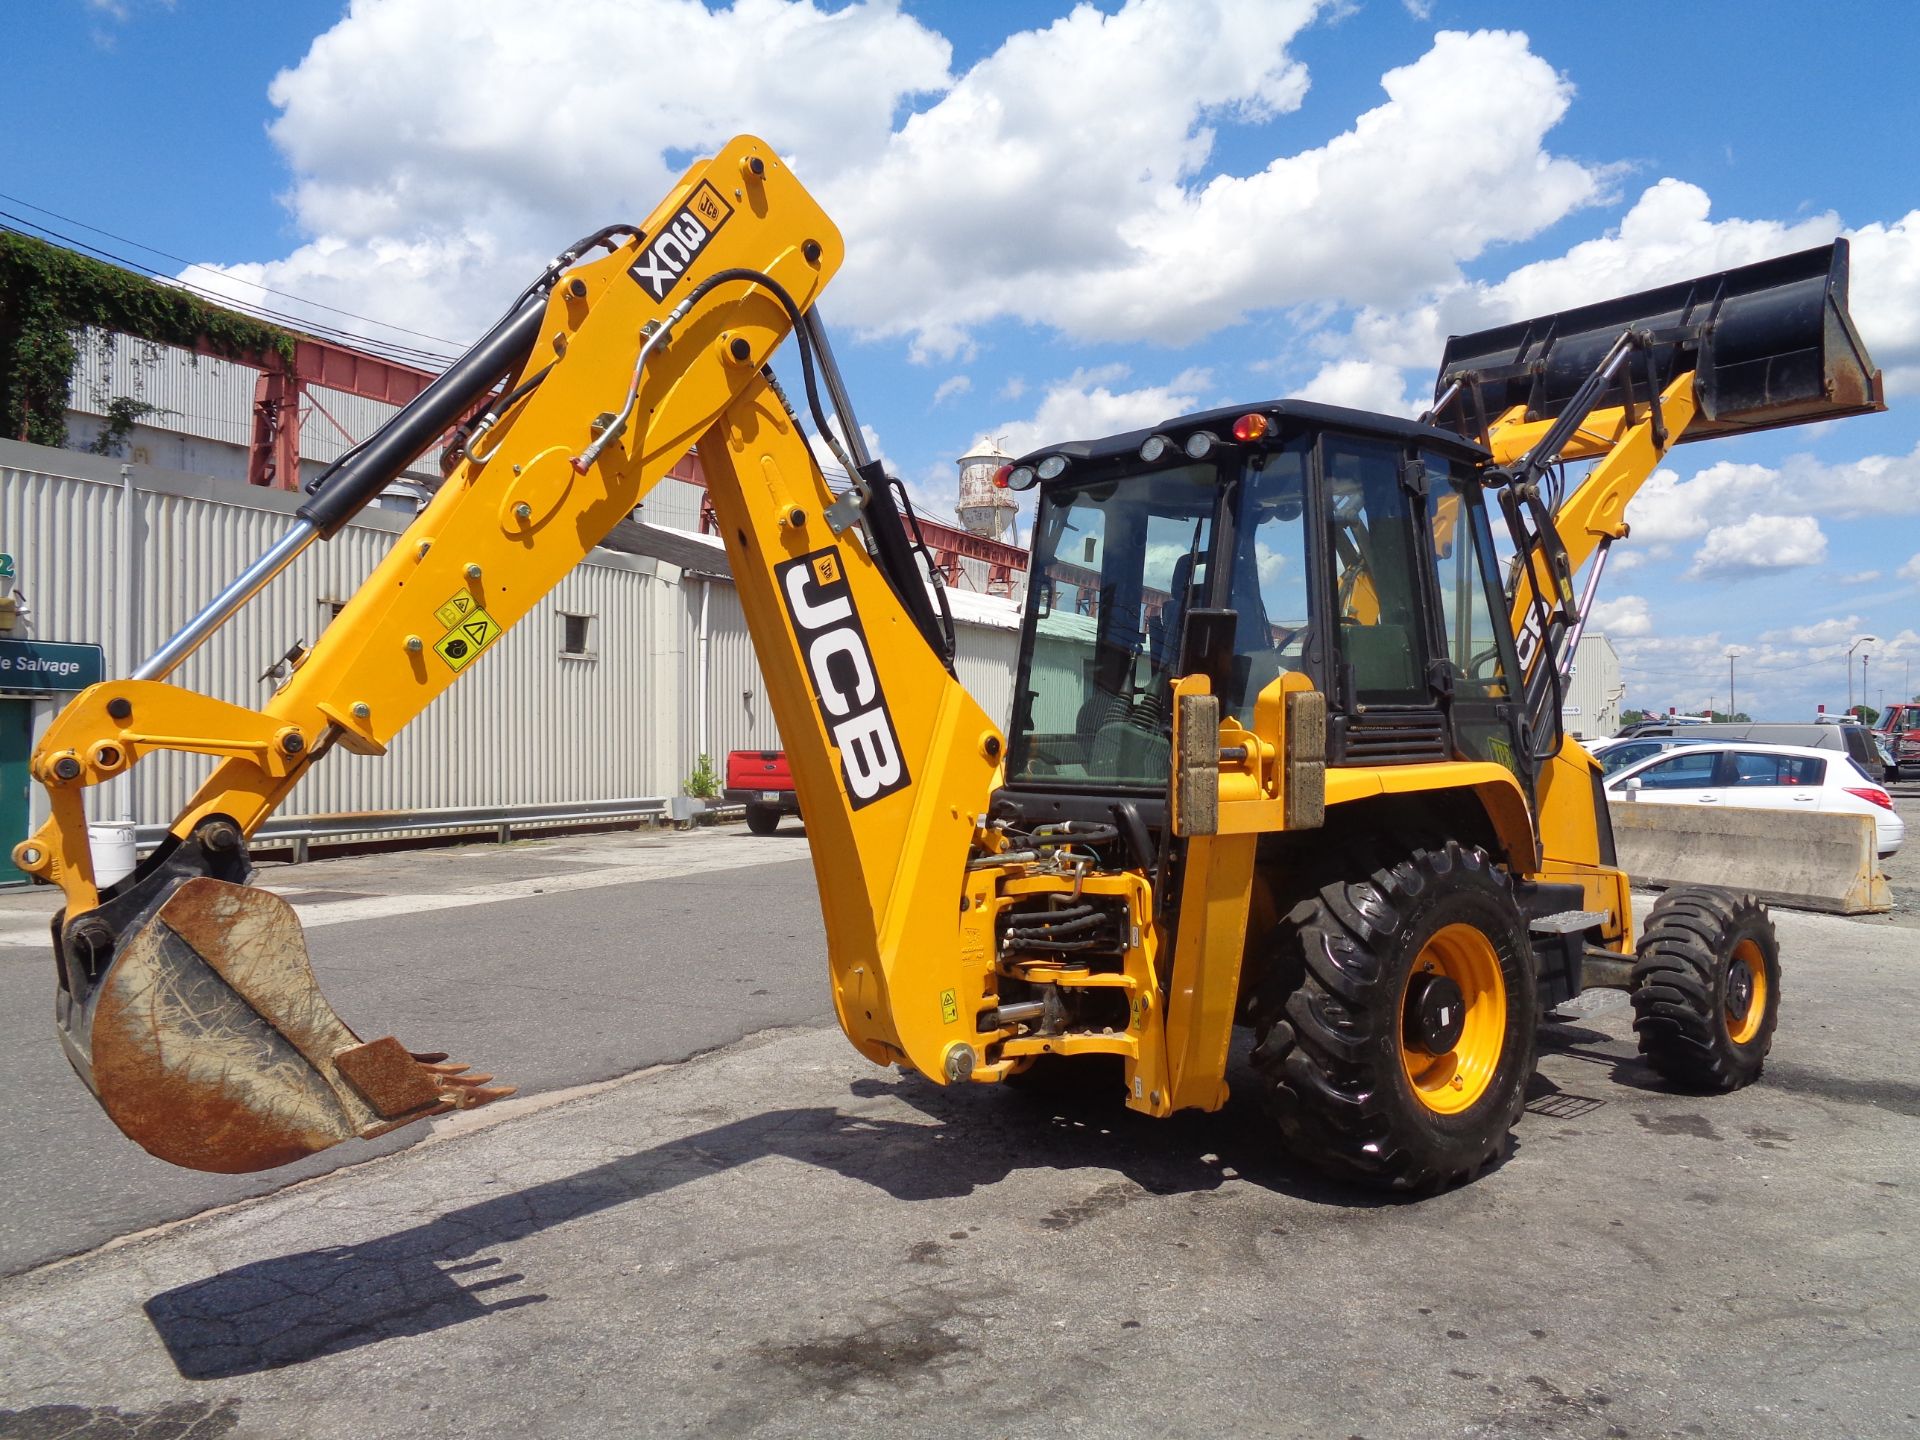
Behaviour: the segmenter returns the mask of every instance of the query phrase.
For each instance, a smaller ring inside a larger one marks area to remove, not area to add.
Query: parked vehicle
[[[799,801],[785,753],[780,750],[734,750],[727,753],[723,797],[727,803],[744,805],[747,825],[755,835],[773,834],[783,814],[799,815]]]
[[[1740,722],[1676,726],[1669,724],[1636,727],[1636,738],[1683,735],[1691,741],[1727,741],[1756,742],[1772,746],[1800,746],[1842,752],[1854,760],[1872,783],[1883,784],[1887,777],[1885,767],[1869,733],[1858,723]]]
[[[1920,702],[1902,701],[1888,705],[1874,726],[1875,734],[1881,737],[1893,752],[1890,779],[1914,772],[1920,772]]]
[[[1864,814],[1876,822],[1876,853],[1883,858],[1898,852],[1904,839],[1904,826],[1887,791],[1869,778],[1856,761],[1832,748],[1753,744],[1700,743],[1675,747],[1673,753],[1651,756],[1605,779],[1608,800],[1644,803],[1725,805],[1742,808]]]
[[[1612,775],[1653,756],[1665,753],[1676,746],[1707,743],[1690,735],[1677,736],[1639,736],[1597,741],[1586,747],[1599,764],[1604,775]]]
[[[1631,738],[1646,734],[1666,733],[1675,727],[1704,725],[1710,723],[1705,717],[1671,714],[1636,722],[1621,729],[1613,738],[1618,739]]]

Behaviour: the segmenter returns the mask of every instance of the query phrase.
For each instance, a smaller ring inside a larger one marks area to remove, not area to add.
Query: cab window
[[[1337,620],[1339,653],[1352,672],[1355,697],[1361,705],[1423,705],[1431,703],[1423,672],[1420,618],[1414,595],[1418,576],[1408,498],[1400,482],[1401,451],[1388,444],[1329,434],[1323,445],[1327,500],[1328,550],[1335,588],[1333,613]]]

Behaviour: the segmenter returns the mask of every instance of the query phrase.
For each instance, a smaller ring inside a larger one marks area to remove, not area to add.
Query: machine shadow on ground
[[[372,1240],[256,1261],[153,1296],[144,1308],[180,1373],[190,1379],[226,1378],[288,1366],[384,1340],[427,1333],[548,1298],[525,1290],[528,1276],[507,1270],[497,1249],[548,1229],[773,1156],[827,1169],[907,1203],[959,1199],[1022,1170],[1114,1170],[1151,1195],[1212,1191],[1233,1177],[1316,1204],[1357,1209],[1405,1202],[1328,1182],[1284,1158],[1251,1101],[1233,1101],[1221,1113],[1152,1121],[1113,1106],[1046,1102],[1018,1094],[952,1093],[917,1077],[857,1079],[849,1088],[856,1099],[892,1098],[914,1107],[927,1121],[896,1120],[819,1107],[773,1110],[688,1135],[576,1173],[454,1209],[423,1224]],[[1041,1226],[1066,1229],[1074,1219],[1063,1212],[1039,1218]]]

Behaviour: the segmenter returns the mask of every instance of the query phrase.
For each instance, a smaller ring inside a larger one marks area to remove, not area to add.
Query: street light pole
[[[1846,661],[1848,692],[1847,714],[1851,716],[1854,710],[1852,683],[1852,656],[1861,646],[1879,642],[1879,637],[1870,634],[1856,637],[1849,646],[1846,653]],[[1864,682],[1864,663],[1863,659],[1863,684]]]

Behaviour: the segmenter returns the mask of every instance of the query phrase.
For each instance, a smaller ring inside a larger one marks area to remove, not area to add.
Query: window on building
[[[592,645],[592,616],[561,612],[562,630],[561,654],[565,656],[589,658],[595,654]]]

